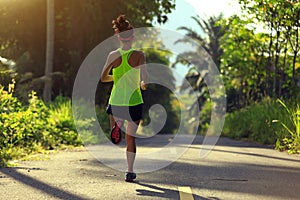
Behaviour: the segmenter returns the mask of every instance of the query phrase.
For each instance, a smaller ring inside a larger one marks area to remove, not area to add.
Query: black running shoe
[[[135,178],[136,180],[136,173],[130,172],[126,172],[125,179],[126,182],[133,182],[134,180]]]

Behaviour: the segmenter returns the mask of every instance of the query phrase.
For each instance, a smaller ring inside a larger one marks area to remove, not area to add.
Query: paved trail
[[[138,174],[138,181],[134,183],[124,183],[124,174],[100,163],[88,152],[84,148],[51,154],[48,161],[24,161],[19,163],[18,167],[0,169],[0,199],[6,200],[13,199],[70,199],[74,200],[91,199],[99,200],[106,199],[110,200],[137,199],[192,199],[225,200],[258,199],[271,200],[288,199],[295,200],[300,198],[300,156],[290,155],[250,143],[235,141],[225,138],[220,138],[218,144],[205,159],[199,159],[199,150],[204,147],[195,143],[175,162],[163,169],[149,173]]]

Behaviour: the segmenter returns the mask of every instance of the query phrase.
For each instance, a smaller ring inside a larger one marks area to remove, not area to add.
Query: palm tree
[[[226,30],[227,29],[218,23],[223,19],[223,14],[218,15],[220,16],[214,17],[216,16],[210,17],[207,21],[203,19],[202,20],[199,16],[191,18],[197,23],[204,34],[204,35],[197,32],[192,29],[193,28],[182,26],[177,29],[179,30],[183,30],[187,32],[188,33],[184,34],[188,37],[183,39],[178,41],[179,42],[185,42],[188,40],[192,39],[202,46],[211,57],[215,63],[218,68],[220,67],[220,57],[222,54],[222,50],[220,46],[220,39],[224,34]]]
[[[214,17],[216,16],[210,17],[207,21],[202,19],[198,16],[192,18],[199,26],[202,31],[202,34],[195,31],[192,28],[183,26],[182,26],[177,29],[186,31],[185,37],[176,42],[190,42],[191,39],[203,48],[201,49],[197,49],[194,51],[190,51],[182,53],[177,56],[177,60],[175,64],[178,63],[187,64],[189,67],[192,63],[193,67],[192,66],[186,76],[186,78],[194,88],[194,89],[199,91],[203,93],[203,87],[205,87],[203,74],[198,73],[195,69],[195,65],[203,65],[203,60],[198,58],[202,56],[204,50],[210,55],[219,70],[221,62],[220,58],[222,54],[222,50],[220,44],[220,39],[225,33],[226,29],[227,28],[218,23],[223,19],[223,14],[218,15],[220,16]],[[187,87],[183,84],[182,89],[184,89]],[[187,63],[186,60],[192,61],[191,63]]]
[[[47,0],[47,31],[46,50],[46,55],[45,74],[45,81],[43,94],[43,98],[45,102],[47,102],[51,100],[52,82],[52,78],[53,66],[54,46],[54,0]]]
[[[191,85],[194,90],[198,92],[198,100],[188,109],[191,111],[193,110],[194,106],[199,105],[203,106],[209,97],[214,98],[209,94],[206,81],[208,80],[206,76],[209,74],[210,69],[210,58],[206,59],[208,53],[214,62],[218,69],[220,70],[221,59],[222,51],[221,47],[220,42],[221,37],[225,34],[226,29],[227,28],[218,23],[224,18],[222,14],[218,15],[220,16],[214,17],[216,16],[211,17],[207,20],[201,19],[199,16],[191,18],[198,24],[202,32],[202,33],[194,31],[192,28],[183,26],[177,29],[186,31],[185,36],[181,39],[177,41],[177,43],[184,42],[191,43],[196,43],[199,48],[179,54],[174,65],[178,63],[185,64],[189,67],[189,71],[186,75],[187,82],[184,82],[180,89],[184,90]],[[201,65],[201,72],[198,70]],[[214,77],[207,76],[211,79]],[[198,59],[203,58],[205,59]]]

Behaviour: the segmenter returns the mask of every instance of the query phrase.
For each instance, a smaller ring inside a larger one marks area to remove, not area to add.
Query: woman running
[[[144,53],[141,51],[136,50],[132,48],[132,44],[134,37],[134,27],[129,22],[124,15],[120,15],[117,19],[112,21],[114,31],[120,41],[121,47],[109,53],[107,60],[102,73],[101,80],[103,82],[113,82],[113,86],[109,100],[109,104],[107,108],[107,112],[110,116],[111,134],[112,143],[118,144],[121,139],[121,128],[125,120],[127,120],[126,135],[125,134],[127,148],[126,155],[128,167],[125,177],[125,181],[130,182],[136,178],[136,175],[133,170],[136,151],[135,136],[138,126],[142,118],[143,100],[141,90],[146,90],[148,74],[146,68],[146,61]],[[112,75],[109,74],[112,69]]]

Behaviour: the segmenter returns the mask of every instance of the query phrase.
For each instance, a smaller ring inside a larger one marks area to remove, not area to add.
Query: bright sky
[[[193,6],[196,11],[199,15],[199,16],[203,15],[203,16],[207,15],[208,16],[217,15],[222,12],[226,17],[236,13],[240,12],[240,7],[238,3],[238,0],[177,0],[180,1],[184,1],[188,3]]]
[[[203,19],[207,19],[211,16],[217,16],[221,13],[223,13],[224,17],[228,17],[234,14],[240,14],[240,7],[237,0],[176,0],[176,8],[169,16],[168,14],[169,19],[166,24],[156,26],[163,29],[167,29],[184,35],[186,33],[183,31],[178,31],[177,28],[181,26],[192,28],[193,30],[201,32],[199,25],[190,17],[199,15]],[[182,84],[182,80],[188,69],[184,66],[178,64],[175,69],[179,73],[174,76],[178,85]],[[174,62],[175,57],[170,59]],[[164,41],[167,42],[167,40]]]
[[[237,0],[176,0],[176,10],[169,15],[169,19],[166,24],[162,25],[161,24],[161,28],[169,29],[174,31],[181,26],[185,26],[197,29],[197,25],[191,17],[199,15],[202,18],[206,19],[213,15],[217,16],[222,12],[225,17],[238,13],[240,13],[240,7]]]

